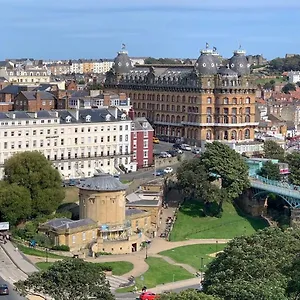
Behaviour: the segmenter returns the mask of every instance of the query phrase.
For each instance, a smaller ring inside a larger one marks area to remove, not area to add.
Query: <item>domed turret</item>
[[[213,49],[212,55],[215,61],[216,66],[217,68],[221,66],[222,64],[222,60],[218,52],[217,53],[217,49],[215,46]]]
[[[122,49],[123,50],[119,51],[117,56],[114,61],[114,68],[116,73],[119,74],[125,74],[129,73],[132,68],[132,63],[128,55],[128,53],[125,49],[125,45],[123,43]]]
[[[246,51],[240,49],[236,51],[235,50],[234,54],[230,60],[229,65],[231,69],[238,73],[239,76],[247,75],[250,74],[250,64],[249,64],[245,55]]]
[[[218,70],[218,74],[224,77],[236,77],[238,76],[237,72],[234,71],[234,70],[224,67],[223,67]]]
[[[201,75],[213,75],[217,74],[217,63],[215,55],[213,53],[215,52],[209,49],[208,50],[208,45],[206,49],[201,51],[201,54],[198,59],[196,63],[196,68],[200,74]]]

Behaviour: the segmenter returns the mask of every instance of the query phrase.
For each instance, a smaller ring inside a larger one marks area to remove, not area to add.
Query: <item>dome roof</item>
[[[238,75],[238,73],[231,69],[224,67],[223,67],[218,70],[218,74],[219,74],[223,76],[233,77],[237,77]]]
[[[239,76],[247,75],[250,74],[250,66],[245,55],[245,51],[241,50],[238,50],[234,52],[234,54],[230,60],[229,65],[231,69],[238,73]]]
[[[100,173],[93,176],[95,177],[88,178],[81,182],[76,186],[80,189],[94,191],[122,191],[127,189],[127,185],[122,184],[118,179],[109,174]]]
[[[222,65],[222,60],[219,54],[220,53],[214,52],[212,53],[214,54],[212,54],[215,61],[216,66],[218,67]]]
[[[116,73],[123,74],[129,73],[132,68],[132,63],[128,55],[128,52],[124,50],[123,50],[119,52],[116,58],[114,60],[114,68]]]
[[[217,74],[217,63],[215,55],[214,55],[212,50],[205,49],[207,50],[201,50],[201,54],[196,63],[196,68],[200,74],[201,75],[212,75]]]

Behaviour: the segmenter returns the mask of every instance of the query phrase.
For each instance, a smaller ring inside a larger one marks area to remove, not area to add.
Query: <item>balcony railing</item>
[[[112,225],[108,225],[102,224],[104,225],[100,226],[100,232],[105,233],[103,232],[108,232],[123,231],[129,229],[131,227],[131,223],[130,222],[126,222],[122,224]]]
[[[73,157],[75,156],[67,157],[59,157],[49,160],[52,161],[56,162],[63,161],[61,162],[67,161],[86,160],[97,159],[106,158],[110,158],[112,159],[120,157],[128,157],[133,155],[133,153],[132,152],[129,152],[125,153],[119,153],[107,155],[88,155]]]

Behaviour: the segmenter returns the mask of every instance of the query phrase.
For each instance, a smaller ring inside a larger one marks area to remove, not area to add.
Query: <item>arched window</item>
[[[139,92],[138,97],[138,99],[141,99],[141,94]]]
[[[250,139],[250,131],[251,130],[247,129],[245,131],[245,139]]]
[[[161,110],[164,111],[165,109],[165,105],[163,103],[161,106]]]
[[[142,117],[145,117],[146,116],[145,113],[142,113]]]
[[[198,129],[195,129],[194,132],[194,139],[197,140],[198,138]]]
[[[157,110],[160,110],[160,104],[157,104],[156,107]]]
[[[171,117],[171,123],[174,124],[175,122],[175,116],[173,114]]]
[[[136,108],[140,109],[140,103],[138,103],[138,107]]]
[[[177,112],[180,112],[181,110],[179,105],[177,105]]]
[[[161,99],[162,97],[162,101],[165,101],[165,95],[162,95]]]
[[[211,140],[212,136],[211,130],[207,130],[206,133],[206,140]]]
[[[175,102],[175,97],[176,96],[172,95],[172,102]]]
[[[168,95],[167,94],[166,101],[169,102],[170,96]]]
[[[226,96],[223,100],[223,104],[227,105],[228,103],[229,105],[229,100]]]
[[[248,97],[246,97],[245,102],[245,104],[250,104],[250,98]]]
[[[160,95],[158,93],[157,97],[157,101],[160,101]]]
[[[232,116],[232,124],[236,124],[237,122],[237,117],[236,116]]]
[[[170,121],[170,116],[168,115],[166,115],[166,122],[169,123]]]
[[[165,115],[163,113],[161,116],[161,122],[165,122]]]
[[[232,130],[231,134],[231,138],[232,140],[236,140],[237,138],[237,134],[236,130]]]
[[[160,115],[158,113],[156,116],[156,121],[160,121]]]
[[[142,108],[145,109],[145,105],[146,107],[145,103],[142,103]]]
[[[245,117],[245,122],[248,123],[250,122],[250,117],[251,116],[247,115]]]
[[[141,117],[141,113],[139,111],[137,115],[139,117]]]
[[[236,106],[237,102],[237,98],[233,98],[232,100],[232,104],[235,104]]]
[[[180,102],[181,97],[179,96],[177,96],[177,102]]]
[[[181,120],[180,116],[177,116],[176,119],[176,123],[180,123],[181,121]]]
[[[207,115],[207,121],[206,119],[207,123],[212,123],[212,116],[211,115]]]
[[[186,97],[184,96],[182,96],[182,102],[185,103],[186,99]]]
[[[182,122],[185,122],[185,118],[186,120],[185,116],[182,116]]]

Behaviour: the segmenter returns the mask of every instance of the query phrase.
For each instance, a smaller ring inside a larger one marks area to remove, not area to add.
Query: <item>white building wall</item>
[[[126,152],[130,153],[131,145],[130,133],[131,129],[131,121],[106,122],[92,123],[60,124],[60,119],[56,118],[55,119],[43,120],[36,119],[30,120],[11,120],[0,123],[1,128],[0,133],[0,177],[3,178],[3,165],[5,161],[15,153],[25,151],[41,151],[57,168],[65,179],[85,177],[93,176],[97,169],[109,173],[114,174],[119,171],[114,167],[122,164],[127,168],[135,172],[134,164],[131,164],[131,156],[126,154]]]

